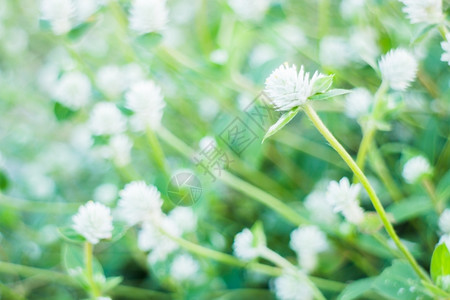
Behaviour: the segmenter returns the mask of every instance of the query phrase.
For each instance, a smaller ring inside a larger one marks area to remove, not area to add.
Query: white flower
[[[197,226],[197,217],[194,212],[192,208],[188,207],[181,207],[179,206],[172,209],[168,215],[168,218],[172,220],[175,223],[181,228],[183,232],[192,232],[196,230]]]
[[[289,274],[286,274],[276,278],[273,282],[273,286],[277,299],[282,300],[313,300],[314,298],[312,289],[305,281],[301,279],[297,276]]]
[[[305,200],[304,204],[306,208],[310,213],[313,219],[320,223],[327,224],[331,225],[337,221],[337,217],[329,203],[326,200],[326,193],[319,191],[314,191],[308,195]]]
[[[367,114],[373,101],[372,95],[367,89],[363,88],[355,88],[350,93],[346,95],[345,109],[345,113],[348,117],[353,118],[358,118]]]
[[[264,16],[270,5],[270,0],[251,0],[247,1],[237,0],[228,0],[228,4],[239,17],[244,20],[251,20],[256,21],[261,20]]]
[[[135,31],[139,34],[144,34],[152,32],[158,32],[165,28],[168,21],[168,12],[165,0],[133,0],[130,12],[129,23],[130,21],[130,28]]]
[[[119,212],[127,222],[131,225],[141,222],[150,221],[156,218],[160,218],[162,213],[161,208],[163,202],[159,192],[155,186],[147,186],[144,181],[135,181],[126,185],[124,189],[119,192],[120,198],[118,205]]]
[[[119,134],[114,136],[110,139],[108,147],[110,151],[111,157],[116,165],[120,167],[128,165],[131,161],[131,154],[130,152],[134,143],[131,140],[128,136],[123,134]]]
[[[78,213],[72,217],[73,223],[73,229],[86,238],[89,242],[93,244],[97,244],[100,239],[108,239],[112,237],[113,226],[111,213],[109,208],[100,203],[96,203],[92,201],[90,201],[79,208]]]
[[[391,50],[385,55],[381,59],[379,62],[379,66],[381,73],[382,79],[387,82],[392,89],[402,91],[406,89],[415,78],[418,67],[418,64],[416,60],[413,55],[406,50],[401,48],[396,48],[398,49]]]
[[[76,15],[77,22],[83,22],[96,12],[99,7],[99,0],[71,0],[73,1],[75,5]]]
[[[403,168],[402,175],[406,181],[407,182],[411,184],[415,183],[419,179],[426,174],[431,172],[431,168],[429,163],[427,159],[425,157],[421,156],[417,156],[412,158],[407,161]]]
[[[139,232],[138,237],[138,248],[143,251],[151,251],[148,256],[148,260],[150,264],[165,260],[169,254],[179,248],[178,244],[166,235],[161,232],[159,228],[152,223],[148,222],[144,222],[142,228]],[[168,234],[177,237],[181,237],[181,230],[174,222],[167,218],[162,218],[158,224],[158,226]]]
[[[349,44],[346,39],[336,36],[326,36],[321,40],[320,45],[320,49],[319,54],[320,62],[325,66],[336,68],[342,68],[347,66],[357,58],[356,54],[352,48]]]
[[[272,100],[276,109],[282,111],[287,111],[306,102],[309,97],[318,92],[324,92],[322,91],[313,91],[314,83],[320,78],[324,76],[316,71],[311,79],[309,73],[305,73],[303,65],[297,73],[297,67],[293,64],[290,68],[287,62],[272,72],[272,74],[266,79],[265,86],[265,91]]]
[[[348,178],[344,177],[339,182],[335,181],[331,181],[328,186],[327,191],[327,201],[333,206],[334,212],[341,212],[349,223],[358,224],[362,222],[364,218],[364,211],[359,205],[357,198],[361,188],[361,184],[350,184]]]
[[[403,9],[403,10],[412,23],[424,23],[435,24],[439,23],[443,20],[442,5],[442,0],[398,0],[406,6]]]
[[[194,280],[200,268],[199,263],[195,260],[190,255],[186,254],[182,254],[177,256],[173,261],[170,269],[170,273],[173,278],[178,281]]]
[[[445,62],[449,62],[448,63],[450,67],[450,33],[447,33],[446,36],[446,40],[442,42],[441,41],[441,46],[444,52],[441,57],[441,61]]]
[[[112,204],[116,198],[118,193],[118,189],[116,185],[111,183],[104,183],[99,186],[94,190],[94,194],[93,197],[96,202],[99,202],[108,205]]]
[[[123,92],[125,88],[125,84],[121,68],[115,65],[109,65],[101,68],[98,72],[96,76],[96,81],[99,88],[106,93],[109,97],[117,97]]]
[[[312,270],[316,267],[317,263],[317,254],[324,251],[328,250],[328,244],[326,236],[318,227],[313,225],[299,227],[290,234],[290,247],[297,253],[299,260],[302,269],[308,272]]]
[[[43,0],[40,7],[42,19],[50,22],[53,32],[58,35],[64,34],[71,30],[72,26],[71,18],[74,16],[75,10],[74,3],[70,0]]]
[[[239,233],[235,236],[233,245],[234,255],[239,258],[243,260],[251,260],[259,256],[259,249],[253,245],[254,241],[254,237],[250,229],[246,228]]]
[[[357,28],[352,34],[350,38],[350,45],[361,58],[367,62],[371,63],[376,60],[374,59],[380,54],[380,50],[377,44],[377,32],[371,27],[366,27],[362,28]]]
[[[86,75],[78,71],[74,71],[69,73],[65,73],[62,77],[58,82],[55,88],[54,93],[55,100],[67,107],[75,110],[85,106],[89,102],[91,94],[91,85],[89,80]]]
[[[118,108],[113,103],[109,102],[100,102],[95,105],[90,115],[89,126],[91,130],[94,135],[111,135],[121,133],[126,130],[126,120]]]
[[[445,234],[450,234],[450,209],[445,209],[441,215],[439,219],[439,227],[441,231]]]
[[[135,112],[131,118],[132,125],[137,131],[145,130],[147,127],[156,128],[160,125],[165,104],[160,86],[159,88],[151,79],[134,83],[126,94],[126,107]]]

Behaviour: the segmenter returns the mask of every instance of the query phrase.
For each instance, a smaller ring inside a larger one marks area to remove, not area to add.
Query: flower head
[[[195,278],[200,268],[199,263],[195,260],[194,260],[192,256],[187,254],[183,254],[177,256],[173,261],[170,269],[170,273],[173,278],[178,281],[182,281],[191,280]]]
[[[86,75],[82,73],[77,71],[72,71],[74,72],[65,73],[62,77],[58,82],[55,88],[54,93],[55,100],[67,107],[75,110],[80,108],[84,106],[89,102],[91,94],[91,85],[89,80]]]
[[[406,6],[403,9],[403,10],[412,23],[426,23],[433,24],[441,22],[443,20],[442,5],[442,0],[398,0]]]
[[[306,198],[304,202],[305,207],[310,213],[312,218],[318,222],[330,225],[336,222],[337,218],[336,214],[334,213],[332,208],[330,204],[326,200],[326,193],[321,191],[314,191],[309,194]]]
[[[130,12],[129,23],[130,21],[130,28],[135,31],[139,34],[144,34],[152,32],[158,32],[165,28],[168,21],[168,11],[166,5],[166,0],[133,0]]]
[[[265,91],[270,98],[271,98],[276,109],[282,111],[287,111],[306,102],[308,98],[316,93],[325,91],[323,90],[315,90],[314,85],[318,79],[325,76],[316,71],[311,79],[308,72],[305,73],[303,65],[298,73],[295,64],[290,67],[287,63],[282,65],[272,72],[272,74],[266,79],[265,86]]]
[[[243,260],[251,260],[259,256],[259,252],[258,248],[254,244],[254,237],[252,232],[247,227],[235,236],[233,245],[234,255]]]
[[[429,163],[427,159],[425,157],[421,156],[417,156],[408,160],[404,166],[402,173],[402,175],[406,181],[407,182],[411,184],[414,183],[426,174],[431,172],[431,168]]]
[[[389,51],[386,55],[383,56],[379,62],[379,66],[381,73],[382,79],[387,82],[392,89],[402,91],[409,87],[410,83],[415,79],[418,66],[417,60],[407,50],[400,48]]]
[[[90,201],[84,205],[80,207],[78,213],[72,217],[73,223],[73,229],[86,238],[89,242],[93,244],[97,244],[100,239],[107,239],[111,238],[113,228],[111,212],[109,208],[100,203]]]
[[[311,287],[303,280],[297,276],[293,274],[285,274],[276,278],[273,282],[273,288],[276,295],[277,299],[284,300],[310,300],[314,299],[313,291]]]
[[[90,129],[94,135],[108,135],[117,134],[125,131],[126,127],[126,120],[120,111],[113,103],[109,102],[100,102],[95,105],[91,113],[89,121]]]
[[[70,0],[43,0],[40,7],[41,13],[41,18],[50,22],[51,27],[53,32],[58,35],[64,34],[71,30],[72,26],[71,18],[75,15],[75,8],[74,3]]]
[[[373,98],[371,94],[367,89],[363,88],[355,88],[346,96],[345,109],[345,114],[349,117],[354,118],[358,118],[368,113],[370,106],[373,102]]]
[[[165,105],[161,89],[160,87],[150,80],[143,80],[145,81],[140,81],[132,85],[130,89],[126,94],[126,106],[134,113],[131,119],[131,123],[136,130],[145,130],[147,127],[156,128],[160,125]]]
[[[290,247],[297,253],[299,260],[301,266],[303,270],[307,271],[311,271],[316,267],[317,263],[317,254],[324,251],[328,249],[328,243],[325,235],[317,226],[313,225],[307,226],[302,226],[293,231],[290,236]]]
[[[135,181],[126,185],[124,189],[119,192],[120,199],[118,205],[119,213],[121,214],[125,221],[132,225],[136,224],[140,222],[150,221],[160,217],[162,213],[161,208],[163,202],[159,192],[155,186],[149,186],[143,181]]]
[[[330,182],[327,189],[327,200],[333,207],[335,212],[341,212],[349,223],[358,224],[362,222],[364,218],[364,211],[359,205],[357,198],[359,194],[361,188],[361,184],[350,184],[348,178],[344,177],[339,182],[333,181]]]
[[[445,62],[449,62],[448,63],[450,67],[450,33],[447,33],[446,36],[446,40],[442,42],[441,41],[441,46],[444,52],[441,57],[441,61]]]

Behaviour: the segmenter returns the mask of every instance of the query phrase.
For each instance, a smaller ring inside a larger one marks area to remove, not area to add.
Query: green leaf
[[[135,40],[137,44],[146,49],[149,49],[154,47],[159,44],[159,43],[162,39],[162,35],[157,33],[146,33],[148,34],[139,35]]]
[[[258,221],[252,226],[251,231],[252,233],[254,238],[253,239],[253,246],[256,247],[262,246],[266,246],[266,237],[264,231],[263,225],[261,221]]]
[[[114,221],[113,226],[112,236],[110,240],[107,241],[111,242],[115,242],[122,238],[126,233],[128,231],[129,227],[126,223],[120,222],[115,222]]]
[[[429,199],[421,197],[411,197],[413,198],[408,198],[404,201],[392,204],[386,209],[388,213],[392,214],[396,223],[401,223],[426,214],[433,210],[433,204]]]
[[[418,30],[413,36],[410,43],[413,44],[415,44],[421,42],[428,34],[431,30],[435,28],[435,25],[433,24],[431,25],[427,25],[421,26]]]
[[[50,22],[47,20],[40,19],[39,22],[39,26],[40,30],[45,31],[50,31],[52,27]]]
[[[331,87],[333,80],[334,75],[329,75],[320,78],[315,81],[313,86],[312,89],[312,94],[323,93],[325,92]]]
[[[278,121],[273,125],[269,128],[262,141],[262,143],[269,137],[273,135],[281,129],[293,119],[299,111],[301,107],[295,107],[288,112],[282,115]]]
[[[54,107],[54,114],[57,120],[60,121],[64,121],[69,119],[74,116],[75,112],[75,111],[72,110],[58,102],[55,102]]]
[[[85,242],[86,240],[84,237],[79,234],[71,227],[63,227],[58,229],[59,234],[63,237],[63,239],[69,242],[74,243],[80,244]]]
[[[367,292],[372,288],[372,285],[375,280],[375,278],[365,278],[353,282],[347,285],[347,287],[342,291],[338,297],[338,300],[345,300],[362,299],[362,295]]]
[[[115,277],[111,277],[107,278],[105,282],[102,284],[101,288],[104,293],[105,293],[113,289],[117,286],[123,281],[123,277],[119,276]]]
[[[432,278],[434,282],[437,282],[437,280],[439,276],[443,276],[450,275],[450,254],[445,243],[442,243],[436,247],[432,255],[431,261],[430,272]]]
[[[95,24],[93,21],[89,21],[78,25],[75,27],[67,34],[68,38],[74,41],[79,39],[80,38]]]
[[[375,291],[383,297],[382,299],[389,299],[396,300],[400,299],[405,300],[428,299],[432,299],[425,288],[423,286],[420,279],[409,264],[402,260],[395,260],[392,266],[387,268],[377,277],[372,286]]]
[[[312,100],[314,101],[317,100],[322,100],[338,96],[342,95],[347,94],[351,91],[350,90],[342,89],[334,89],[324,93],[319,93],[312,96],[307,99]]]
[[[9,186],[9,179],[5,171],[1,170],[0,171],[0,191],[2,191],[6,190]]]

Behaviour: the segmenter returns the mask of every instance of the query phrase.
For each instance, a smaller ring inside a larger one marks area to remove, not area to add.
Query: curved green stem
[[[93,299],[97,299],[96,298],[101,296],[101,292],[93,277],[93,245],[89,242],[86,241],[84,244],[84,250],[85,268],[86,276],[90,286],[90,291]]]
[[[436,211],[438,215],[440,215],[444,209],[444,208],[438,197],[437,198],[435,187],[432,181],[428,178],[424,178],[421,182],[431,200]]]
[[[368,194],[374,207],[378,214],[388,234],[418,275],[424,280],[431,283],[431,280],[428,275],[419,265],[413,256],[400,240],[393,226],[390,222],[386,213],[375,191],[367,178],[353,159],[328,129],[317,114],[310,104],[305,104],[303,109],[316,128],[337,152],[347,164],[364,187]]]

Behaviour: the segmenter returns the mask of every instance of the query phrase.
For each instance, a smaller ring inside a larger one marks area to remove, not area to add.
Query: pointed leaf
[[[338,96],[346,94],[350,92],[350,90],[342,89],[334,89],[324,93],[319,93],[312,96],[307,99],[311,100],[322,100]]]
[[[363,279],[357,280],[347,285],[347,286],[341,293],[338,297],[338,300],[345,300],[362,299],[362,295],[370,290],[375,279],[376,278],[365,278]]]
[[[300,107],[295,107],[297,108],[294,108],[290,111],[282,115],[278,121],[273,125],[271,126],[265,135],[262,141],[262,143],[269,137],[276,133],[292,120],[300,110]]]
[[[329,75],[320,78],[315,81],[313,86],[312,89],[312,94],[323,93],[327,91],[331,86],[333,81],[334,75]]]
[[[443,276],[450,275],[450,253],[445,243],[442,243],[436,247],[433,253],[431,260],[430,273],[433,280],[433,281],[437,282],[437,280],[439,276]]]
[[[252,226],[251,231],[252,233],[254,238],[253,239],[253,246],[256,247],[262,246],[266,246],[266,238],[262,222],[258,221]]]
[[[63,237],[64,241],[65,240],[68,242],[80,244],[84,243],[87,240],[77,232],[71,227],[63,227],[58,229],[59,234]]]

